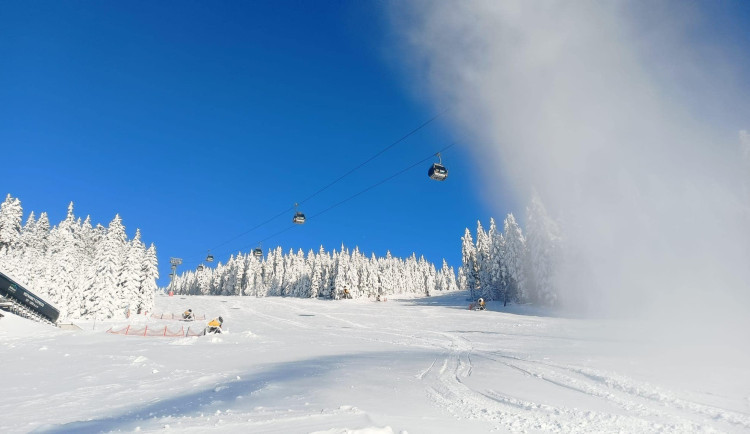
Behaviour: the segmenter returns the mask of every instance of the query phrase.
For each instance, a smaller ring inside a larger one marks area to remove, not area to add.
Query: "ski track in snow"
[[[30,333],[5,331],[0,321],[0,350],[29,364],[28,369],[11,371],[5,386],[6,398],[0,398],[0,432],[41,432],[160,431],[168,429],[191,433],[204,431],[289,433],[330,432],[364,429],[379,433],[402,432],[547,432],[598,433],[621,432],[750,432],[750,399],[744,394],[739,405],[730,399],[734,410],[698,402],[690,397],[712,395],[696,391],[677,391],[633,377],[570,352],[569,347],[587,354],[607,338],[579,334],[580,327],[596,327],[585,322],[456,309],[464,301],[459,294],[436,306],[421,305],[419,300],[393,300],[383,304],[348,300],[334,302],[280,298],[231,298],[237,309],[228,310],[221,297],[159,298],[165,311],[180,311],[186,304],[225,318],[229,333],[215,337],[171,339],[105,335],[100,331],[62,333],[36,328]],[[48,372],[63,383],[51,388],[32,380]],[[56,375],[53,368],[63,359],[66,363]],[[32,418],[41,407],[51,411]]]

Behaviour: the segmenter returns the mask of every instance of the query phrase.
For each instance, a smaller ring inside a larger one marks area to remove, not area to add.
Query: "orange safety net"
[[[133,327],[130,325],[118,330],[111,328],[106,333],[123,335],[138,336],[161,337],[174,337],[199,336],[196,334],[190,334],[190,328],[188,328],[188,332],[186,333],[183,325],[178,329],[171,329],[167,326],[161,327],[151,327],[147,326],[143,327]]]

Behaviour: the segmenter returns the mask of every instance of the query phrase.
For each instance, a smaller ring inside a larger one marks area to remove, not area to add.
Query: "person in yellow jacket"
[[[219,317],[214,319],[209,322],[204,332],[204,334],[215,333],[221,333],[222,331],[223,319],[220,315]]]

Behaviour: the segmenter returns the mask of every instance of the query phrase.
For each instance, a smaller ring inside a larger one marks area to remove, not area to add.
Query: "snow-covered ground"
[[[125,323],[79,323],[83,330],[63,331],[24,320],[9,314],[0,320],[0,359],[2,363],[2,395],[0,399],[0,432],[92,432],[125,431],[321,433],[616,432],[750,432],[750,371],[745,342],[738,342],[732,352],[708,342],[686,341],[666,345],[643,324],[555,317],[518,306],[508,310],[491,302],[487,312],[468,311],[465,293],[419,299],[389,299],[386,303],[355,300],[329,301],[290,298],[212,297],[157,297],[158,312],[180,312],[191,307],[196,313],[224,317],[226,333],[216,336],[181,338],[127,336],[104,333]],[[138,317],[130,320],[134,327],[182,327],[182,322]]]

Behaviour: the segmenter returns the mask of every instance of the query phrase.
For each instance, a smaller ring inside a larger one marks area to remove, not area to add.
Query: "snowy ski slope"
[[[3,366],[0,432],[133,432],[344,433],[623,432],[750,432],[750,379],[744,342],[731,352],[698,342],[666,345],[658,339],[648,339],[649,329],[642,324],[546,316],[517,307],[507,312],[491,303],[487,312],[468,311],[464,292],[437,297],[373,302],[358,300],[329,301],[281,298],[221,297],[157,297],[157,311],[180,312],[186,309],[224,318],[227,333],[217,336],[181,338],[112,335],[104,331],[126,323],[79,323],[83,331],[63,331],[8,315],[0,321],[0,356]],[[130,319],[133,326],[179,326],[178,322],[144,317]]]

